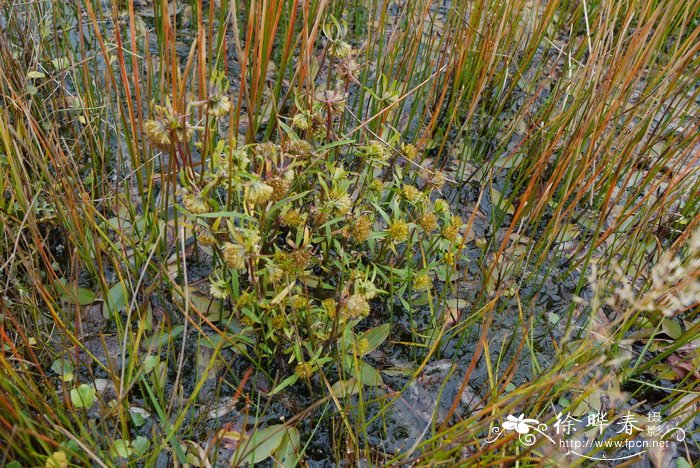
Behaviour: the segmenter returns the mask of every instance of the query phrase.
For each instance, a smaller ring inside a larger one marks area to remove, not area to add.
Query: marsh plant
[[[424,170],[419,178],[412,165],[419,166],[418,150],[410,144],[402,144],[396,132],[387,138],[357,143],[351,140],[327,142],[326,124],[340,110],[324,96],[314,98],[311,108],[328,108],[329,119],[310,116],[310,124],[298,123],[308,111],[299,109],[279,144],[271,142],[241,145],[234,139],[219,138],[217,119],[227,113],[229,104],[220,96],[201,103],[207,115],[207,127],[199,128],[186,120],[173,117],[168,105],[155,107],[155,118],[144,123],[151,143],[171,154],[198,154],[199,162],[182,166],[177,174],[174,208],[183,215],[182,226],[199,250],[210,258],[209,293],[224,312],[242,327],[233,339],[247,339],[243,346],[259,358],[279,361],[285,387],[298,379],[309,381],[310,376],[332,362],[342,362],[342,370],[366,385],[379,385],[382,376],[361,358],[387,339],[390,323],[360,333],[356,330],[385,320],[372,304],[416,297],[429,304],[438,267],[443,280],[450,278],[465,242],[462,236],[465,226],[440,195],[444,177],[439,171]],[[294,129],[309,137],[302,140]],[[315,132],[313,121],[320,122]]]

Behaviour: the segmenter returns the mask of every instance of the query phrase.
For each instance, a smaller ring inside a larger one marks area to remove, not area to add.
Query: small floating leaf
[[[677,321],[670,319],[663,319],[661,325],[663,332],[671,338],[678,339],[683,333],[681,326]]]
[[[503,195],[500,191],[493,187],[492,186],[490,190],[491,198],[491,203],[501,211],[508,214],[512,215],[515,211],[515,207],[508,198]]]
[[[57,284],[59,285],[60,295],[61,299],[71,303],[76,303],[80,305],[88,305],[95,302],[96,296],[94,292],[88,289],[80,287],[76,287],[66,284],[64,280],[62,280]]]
[[[150,441],[146,437],[142,436],[137,436],[133,441],[131,445],[135,455],[140,456],[146,453],[150,445]]]
[[[74,377],[74,373],[75,369],[72,363],[68,359],[64,358],[61,358],[56,360],[52,363],[51,370],[57,373],[61,378],[64,382],[72,381]]]
[[[130,443],[123,439],[118,439],[113,441],[111,453],[115,458],[128,458],[132,455],[133,451]]]
[[[73,404],[76,408],[89,408],[94,405],[96,393],[94,387],[87,384],[82,384],[76,388],[71,390],[70,393],[71,400]]]

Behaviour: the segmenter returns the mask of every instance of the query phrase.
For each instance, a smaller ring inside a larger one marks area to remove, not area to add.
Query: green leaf
[[[663,319],[661,325],[663,332],[671,338],[676,339],[680,338],[683,333],[680,323],[674,320],[670,319]]]
[[[294,468],[296,466],[296,462],[299,457],[300,439],[299,431],[294,427],[288,427],[278,447],[275,451],[273,456],[276,462],[277,462],[275,466]]]
[[[382,384],[383,382],[381,375],[378,370],[369,364],[363,361],[360,361],[360,371],[357,377],[360,382],[364,385],[371,386],[377,386]]]
[[[71,285],[67,285],[64,281],[59,282],[60,296],[61,299],[67,302],[82,305],[88,305],[94,302],[96,298],[96,294],[92,291],[88,289],[80,287],[75,287]]]
[[[338,399],[344,399],[348,397],[358,393],[360,389],[361,385],[356,378],[350,378],[350,379],[339,381],[335,383],[331,386],[331,393]]]
[[[240,349],[242,344],[238,338],[239,337],[225,332],[224,331],[225,335],[218,334],[206,335],[200,335],[199,341],[199,345],[206,348],[211,349],[215,349],[223,341],[220,349],[228,348],[234,346],[237,350]]]
[[[143,361],[143,371],[147,374],[151,372],[155,367],[158,363],[160,359],[159,356],[155,355],[148,355]]]
[[[264,460],[269,457],[279,446],[287,431],[285,426],[281,424],[277,424],[258,430],[246,441],[239,445],[232,459],[233,461],[232,466],[238,466],[247,463],[251,466]]]
[[[358,380],[362,385],[373,386],[379,386],[383,381],[379,371],[369,364],[360,359],[355,366],[355,360],[352,355],[346,354],[344,357],[343,362],[346,370]]]
[[[494,166],[505,169],[514,167],[518,165],[523,161],[525,156],[523,153],[511,154],[506,153],[494,161]]]
[[[146,347],[150,348],[161,347],[169,343],[169,341],[179,337],[183,333],[184,329],[184,325],[175,325],[168,329],[161,329],[152,335],[148,337],[144,338],[143,342]]]
[[[130,407],[129,410],[130,416],[133,423],[136,427],[140,427],[144,425],[146,421],[146,419],[150,417],[150,415],[147,411],[142,408],[138,407]]]
[[[205,317],[211,321],[216,322],[228,317],[231,315],[231,311],[224,311],[220,300],[216,300],[209,296],[201,293],[197,288],[191,287],[183,288],[183,293],[186,292],[190,303]],[[178,294],[174,294],[173,298],[180,306],[184,307],[184,298]]]
[[[56,360],[52,363],[51,370],[59,375],[63,381],[67,382],[72,381],[74,377],[74,373],[75,369],[73,365],[67,358],[61,358]]]
[[[145,454],[148,449],[150,445],[150,441],[146,437],[142,436],[137,436],[133,441],[131,445],[135,455],[140,456]]]
[[[580,231],[577,225],[572,223],[568,223],[563,226],[561,233],[561,238],[559,242],[567,242],[575,239],[579,237]]]
[[[378,347],[388,338],[390,331],[390,324],[386,323],[376,327],[371,328],[360,335],[359,339],[367,339],[370,345],[368,350],[366,354],[372,351]]]
[[[111,287],[103,305],[103,317],[112,317],[117,313],[126,308],[127,302],[127,294],[126,287],[123,281],[119,281]]]
[[[118,439],[113,442],[111,453],[115,458],[128,458],[132,455],[133,451],[130,443],[123,439]]]
[[[286,378],[279,384],[269,393],[269,397],[279,392],[285,388],[297,382],[298,378],[296,374],[294,374]]]
[[[71,400],[73,404],[76,408],[89,408],[93,406],[95,402],[95,397],[96,395],[94,387],[87,384],[82,384],[76,388],[71,390],[70,393]]]
[[[501,211],[511,215],[515,213],[515,208],[508,198],[504,196],[501,192],[492,186],[490,190],[491,198],[491,203]]]
[[[342,146],[354,143],[354,140],[350,139],[344,139],[346,140],[341,140],[337,141],[318,147],[316,150],[317,154],[327,150],[331,149],[335,147]]]
[[[68,58],[66,57],[62,57],[60,58],[56,58],[51,60],[51,62],[55,69],[60,70],[66,69],[70,66],[70,62]]]

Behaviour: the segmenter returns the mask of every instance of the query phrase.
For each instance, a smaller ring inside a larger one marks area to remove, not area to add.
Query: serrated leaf
[[[82,384],[79,386],[71,390],[70,393],[71,400],[73,404],[76,408],[89,408],[93,406],[95,402],[95,395],[96,397],[95,389],[90,385],[86,384]]]
[[[44,78],[47,76],[43,73],[38,71],[31,71],[27,73],[27,77],[31,79],[39,79]]]

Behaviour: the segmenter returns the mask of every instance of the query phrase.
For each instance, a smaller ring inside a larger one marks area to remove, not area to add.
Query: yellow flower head
[[[229,295],[229,291],[227,287],[227,284],[225,280],[220,278],[210,278],[210,286],[209,291],[212,297],[219,299],[226,299]]]
[[[230,111],[231,105],[229,98],[223,94],[212,94],[207,101],[207,112],[211,115],[216,117],[220,117],[226,115]]]
[[[370,348],[370,344],[367,338],[362,338],[356,342],[356,349],[357,353],[359,356],[363,356],[368,353]]]
[[[261,181],[256,181],[249,185],[246,195],[246,202],[256,205],[263,205],[267,203],[271,198],[274,191],[273,187]]]
[[[437,199],[434,204],[434,210],[436,214],[440,214],[445,213],[449,211],[449,205],[447,201],[443,199]]]
[[[353,294],[347,299],[340,312],[343,318],[351,319],[368,316],[370,310],[369,303],[360,294]]]
[[[295,368],[294,372],[297,377],[301,379],[308,379],[313,375],[314,371],[312,366],[307,363],[302,362],[298,364]]]
[[[291,209],[281,215],[280,220],[283,225],[287,227],[298,227],[302,225],[306,219],[306,215],[301,213],[298,209]]]
[[[418,150],[415,145],[411,144],[402,144],[401,147],[401,151],[404,156],[408,159],[410,160],[414,160],[418,155]]]
[[[361,215],[355,220],[351,223],[350,230],[350,234],[355,242],[358,243],[365,242],[369,237],[371,233],[371,222],[369,218],[365,215]]]
[[[195,232],[197,235],[197,239],[200,244],[206,246],[211,246],[216,244],[217,240],[213,231],[207,226],[197,225],[195,228]]]
[[[409,226],[405,221],[397,219],[392,222],[389,226],[388,232],[391,240],[398,243],[406,241],[408,238],[409,230]]]
[[[336,303],[334,299],[330,298],[329,298],[322,301],[322,305],[323,307],[326,311],[329,317],[329,318],[334,319],[336,315],[337,310],[336,309]]]
[[[417,291],[422,291],[431,289],[432,285],[432,282],[429,275],[424,273],[416,276],[413,282],[413,289]]]
[[[413,203],[419,201],[422,195],[418,188],[412,185],[404,185],[402,192],[403,197],[409,201]]]
[[[225,242],[223,249],[223,256],[225,264],[230,268],[238,270],[244,269],[246,265],[246,261],[248,257],[245,247],[236,243]]]
[[[307,158],[311,155],[312,149],[311,144],[304,140],[290,140],[286,145],[286,152],[291,156],[303,159]]]
[[[143,126],[147,137],[156,148],[165,149],[169,148],[171,143],[169,130],[166,124],[161,120],[155,120],[151,119],[144,122]]]
[[[329,46],[328,51],[329,56],[335,58],[342,59],[350,55],[352,51],[351,45],[345,41],[341,40],[336,41],[332,41]]]
[[[438,226],[437,216],[431,212],[425,212],[418,221],[418,223],[421,227],[426,233],[430,233],[436,230]]]
[[[183,198],[183,203],[185,208],[189,211],[194,214],[200,214],[208,212],[209,208],[208,203],[204,196],[202,194],[188,193]]]

